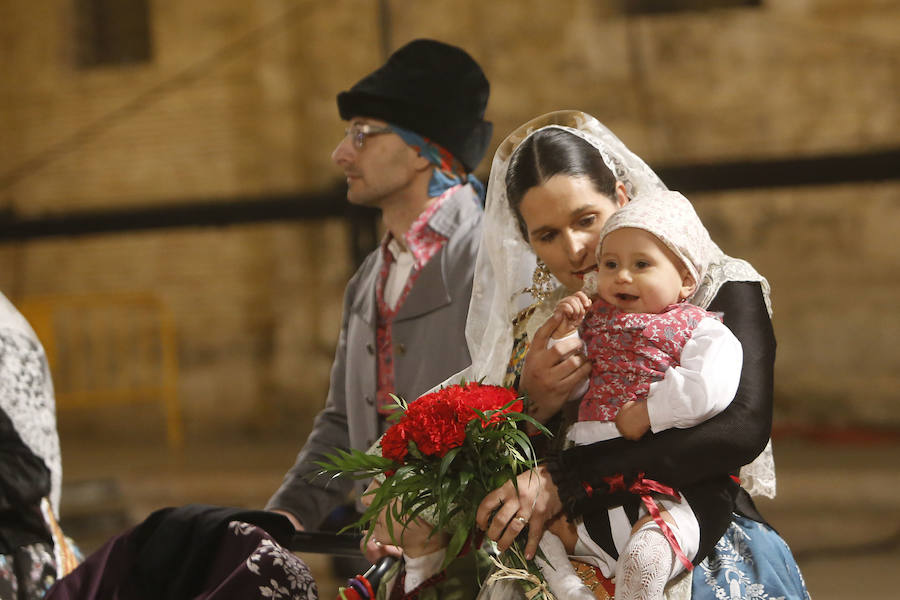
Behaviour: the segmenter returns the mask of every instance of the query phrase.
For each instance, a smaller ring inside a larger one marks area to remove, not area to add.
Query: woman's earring
[[[551,274],[549,268],[542,260],[538,259],[536,268],[533,273],[532,286],[526,290],[539,302],[543,302],[550,294],[553,290],[551,283]]]

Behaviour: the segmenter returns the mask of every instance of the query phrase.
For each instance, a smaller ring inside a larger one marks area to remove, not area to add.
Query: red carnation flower
[[[410,419],[408,425],[412,439],[424,455],[442,457],[452,448],[461,446],[465,439],[465,423],[462,419],[464,407],[457,399],[450,397],[446,394],[437,394],[433,396],[425,396],[410,405],[409,415]]]
[[[409,435],[406,428],[402,422],[390,427],[381,440],[382,456],[402,464],[408,453],[408,447]]]
[[[507,388],[496,386],[487,386],[475,383],[471,383],[466,386],[468,393],[468,405],[472,408],[483,412],[496,411],[483,426],[487,426],[493,423],[497,423],[503,420],[505,414],[509,412],[522,412],[522,403],[513,391]],[[508,408],[503,410],[503,406],[512,403]],[[472,412],[472,419],[476,414]]]
[[[382,455],[401,463],[408,457],[408,441],[414,442],[421,453],[427,456],[443,457],[450,449],[462,446],[466,438],[466,424],[478,416],[474,409],[482,412],[496,411],[482,426],[502,422],[504,413],[521,411],[522,403],[516,399],[516,393],[507,388],[473,383],[448,387],[425,395],[410,404],[399,421],[389,429],[382,440]],[[514,403],[505,410],[498,410],[510,403]]]

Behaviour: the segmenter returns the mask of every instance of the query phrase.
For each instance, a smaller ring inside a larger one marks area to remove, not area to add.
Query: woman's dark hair
[[[520,206],[523,198],[530,189],[542,185],[555,175],[565,175],[573,177],[587,177],[597,191],[614,201],[615,195],[616,178],[604,162],[598,149],[582,138],[565,130],[549,128],[538,131],[526,139],[514,152],[506,175],[506,186],[509,203],[515,214],[524,239],[528,241],[527,227],[521,215]]]

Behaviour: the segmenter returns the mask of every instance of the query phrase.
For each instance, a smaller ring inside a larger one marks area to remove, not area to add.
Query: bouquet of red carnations
[[[356,525],[371,530],[370,526],[382,512],[389,529],[395,521],[401,525],[419,517],[425,518],[435,529],[450,534],[444,567],[457,557],[475,531],[476,510],[484,497],[504,483],[536,465],[536,459],[529,437],[517,424],[526,420],[549,435],[544,427],[522,412],[522,402],[512,389],[472,382],[450,386],[423,396],[411,403],[396,399],[402,411],[397,421],[389,428],[376,447],[368,453],[353,450],[328,456],[328,462],[319,463],[325,473],[351,476],[358,479],[377,477],[384,480],[374,493],[371,503]]]

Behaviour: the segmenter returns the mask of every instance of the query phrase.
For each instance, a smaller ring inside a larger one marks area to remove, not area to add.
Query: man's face
[[[401,197],[409,188],[416,173],[416,165],[417,153],[411,148],[395,133],[382,131],[388,126],[384,121],[361,117],[354,117],[348,125],[349,134],[344,137],[332,153],[332,160],[344,171],[348,186],[347,198],[352,204],[380,207],[387,201]]]

